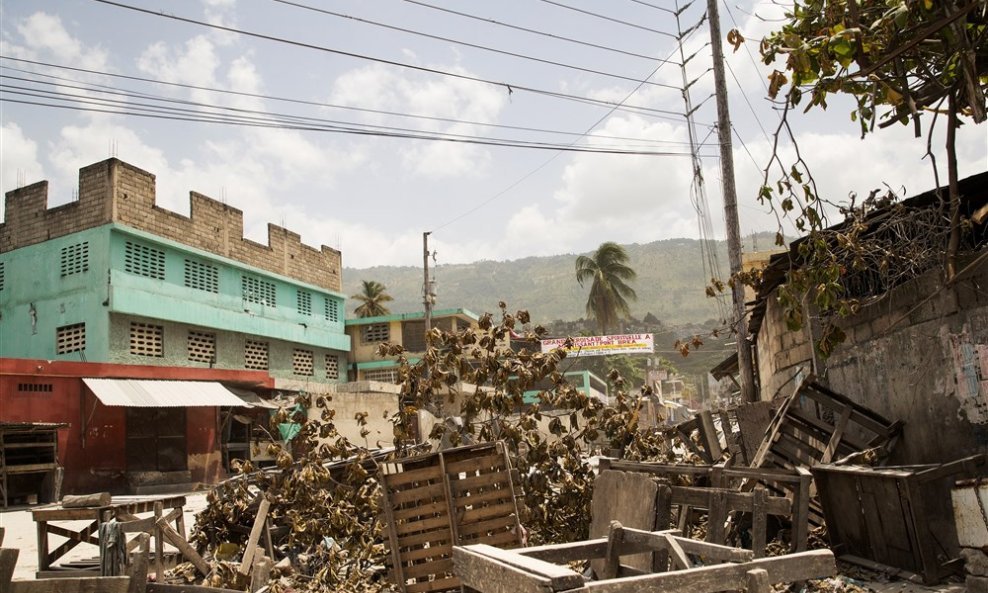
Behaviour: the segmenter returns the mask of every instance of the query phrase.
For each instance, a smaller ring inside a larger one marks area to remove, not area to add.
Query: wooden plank
[[[402,486],[423,482],[429,482],[436,483],[442,480],[442,472],[438,466],[431,466],[416,469],[406,470],[400,473],[384,475],[383,477],[385,485],[393,490],[403,490]]]
[[[668,534],[664,536],[666,544],[668,547],[668,551],[674,566],[680,569],[688,569],[692,568],[692,564],[682,547],[674,537]]]
[[[534,574],[493,557],[471,550],[472,546],[464,547],[458,546],[453,548],[453,561],[455,573],[464,586],[486,593],[546,593],[552,591],[550,578]]]
[[[130,578],[126,576],[118,576],[114,577],[94,577],[53,579],[22,581],[12,581],[10,587],[10,593],[127,593]]]
[[[382,483],[382,498],[385,521],[385,525],[388,535],[388,545],[390,557],[391,575],[393,582],[397,583],[401,591],[405,591],[404,580],[401,573],[401,564],[399,554],[399,542],[395,530],[394,507],[390,490],[383,485],[384,476],[381,476]]]
[[[391,520],[398,521],[403,521],[418,517],[425,517],[432,516],[445,512],[447,508],[445,502],[439,501],[420,506],[412,507],[393,511],[393,515]]]
[[[454,505],[457,509],[472,505],[476,505],[495,502],[514,500],[514,493],[509,488],[501,488],[478,493],[471,492],[459,495],[454,497]]]
[[[489,472],[492,470],[502,471],[506,469],[503,456],[498,453],[481,457],[450,462],[446,462],[446,473],[455,475],[461,473],[471,473],[479,471],[485,471]]]
[[[720,459],[723,454],[723,450],[720,444],[716,429],[713,420],[712,413],[706,409],[697,414],[699,434],[710,461],[713,462]]]
[[[495,517],[512,517],[515,511],[515,505],[513,501],[488,506],[484,506],[457,512],[458,523],[463,524],[468,524]]]
[[[765,489],[757,488],[752,493],[752,527],[751,531],[752,541],[752,550],[756,558],[760,558],[765,556],[767,540],[767,498]]]
[[[452,542],[452,533],[447,525],[434,530],[402,537],[397,540],[398,548],[405,549],[427,543],[436,544]]]
[[[760,568],[751,570],[746,573],[746,593],[771,593],[772,589],[768,573],[765,569]]]
[[[706,541],[716,544],[724,544],[726,541],[726,529],[725,524],[728,513],[726,493],[722,488],[711,489],[710,505],[708,515]]]
[[[76,508],[103,507],[110,506],[112,498],[110,492],[101,492],[97,493],[80,495],[67,495],[61,500],[61,507],[65,509]]]
[[[153,534],[155,542],[155,573],[156,581],[164,580],[164,555],[163,538],[160,529],[156,527]],[[163,503],[160,501],[155,501],[153,509],[155,520],[162,518],[163,514]]]
[[[452,574],[453,563],[451,558],[445,558],[429,562],[425,562],[403,567],[403,574],[405,579],[416,579],[421,577],[447,575]]]
[[[609,581],[587,582],[584,586],[586,593],[628,593],[633,591],[639,593],[712,593],[718,591],[743,589],[747,583],[747,572],[756,569],[765,569],[769,583],[791,582],[836,575],[836,567],[833,555],[829,550],[815,550],[797,554],[760,559],[742,564],[723,564],[657,574],[614,579]]]
[[[413,534],[426,531],[432,531],[438,528],[449,527],[450,523],[450,518],[446,515],[436,517],[432,517],[427,519],[400,522],[395,527],[396,533],[400,539],[407,535]]]
[[[468,477],[451,481],[451,489],[454,495],[462,495],[462,493],[478,488],[490,488],[501,487],[506,488],[510,480],[510,471],[505,470],[497,472]]]
[[[523,555],[513,551],[503,550],[485,544],[478,544],[468,547],[468,549],[498,560],[508,565],[523,569],[529,573],[549,579],[552,591],[559,591],[581,587],[585,580],[583,576],[568,568]]]
[[[181,552],[184,557],[188,560],[199,570],[202,575],[207,576],[211,571],[211,567],[184,538],[179,535],[169,524],[163,517],[156,522],[163,536],[174,546]]]
[[[675,486],[671,488],[672,494],[672,504],[680,504],[709,509],[711,496],[716,491],[720,491],[725,497],[726,504],[731,511],[752,512],[753,508],[753,494],[721,489],[710,488]],[[764,503],[766,513],[774,515],[790,515],[792,504],[787,498],[780,496],[766,496]]]
[[[243,593],[236,590],[197,585],[176,585],[168,584],[148,583],[146,593]]]
[[[444,486],[441,482],[422,487],[401,491],[392,491],[389,497],[391,501],[393,508],[397,508],[409,503],[420,503],[423,501],[428,501],[443,500],[445,492]]]
[[[616,521],[610,521],[609,530],[607,540],[607,547],[604,560],[599,569],[599,578],[604,579],[612,579],[617,576],[620,566],[620,547],[623,542],[624,530],[620,522]]]
[[[559,544],[553,544],[523,548],[516,551],[517,553],[556,564],[562,564],[574,561],[602,558],[606,555],[607,537],[597,539]]]
[[[483,532],[513,527],[516,521],[511,517],[500,517],[496,518],[460,526],[460,531],[461,535],[472,535]]]
[[[409,593],[420,593],[444,591],[460,591],[461,580],[457,576],[452,576],[440,579],[407,585],[404,589]]]
[[[419,560],[434,558],[438,559],[445,557],[451,557],[452,553],[452,545],[449,544],[441,546],[435,546],[419,548],[402,553],[400,557],[402,563],[412,562]]]
[[[128,593],[146,593],[146,589],[148,582],[148,565],[149,563],[150,535],[142,532],[134,539],[138,546],[138,551],[130,555],[130,560],[128,568],[128,575],[131,579],[128,589]]]
[[[255,518],[251,531],[249,535],[242,561],[238,570],[239,574],[245,576],[249,574],[253,558],[261,532],[263,526],[265,522],[270,505],[270,503],[267,499],[262,497]]]

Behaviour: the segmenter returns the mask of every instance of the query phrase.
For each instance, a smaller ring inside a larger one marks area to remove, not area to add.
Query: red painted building
[[[223,478],[220,405],[240,404],[250,406],[225,388],[268,393],[275,385],[267,372],[179,367],[167,367],[0,358],[0,422],[68,423],[58,434],[58,459],[64,470],[62,494],[108,490],[118,492],[134,491],[138,486],[174,483],[214,483]]]

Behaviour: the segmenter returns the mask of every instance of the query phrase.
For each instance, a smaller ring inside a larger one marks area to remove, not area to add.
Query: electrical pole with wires
[[[737,205],[730,118],[724,68],[724,58],[719,19],[718,0],[707,0],[707,8],[711,41],[718,121],[717,126],[720,143],[720,157],[724,206],[731,277],[735,279],[742,270],[741,245]],[[746,402],[756,402],[759,398],[754,381],[752,350],[748,337],[744,290],[743,284],[738,281],[731,282],[734,306],[734,326],[737,336],[739,374],[742,400]]]
[[[432,308],[434,303],[435,295],[429,275],[429,261],[430,253],[428,245],[428,238],[431,232],[423,232],[423,260],[424,276],[423,293],[424,315],[424,322],[425,340],[428,341],[428,335],[431,329]]]

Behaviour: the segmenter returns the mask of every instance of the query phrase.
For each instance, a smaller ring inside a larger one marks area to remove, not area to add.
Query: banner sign
[[[567,350],[567,356],[599,356],[619,354],[638,354],[642,353],[651,354],[654,350],[653,334],[647,333],[645,334],[634,334],[599,336],[581,336],[572,338],[573,346]],[[547,353],[554,349],[564,347],[565,338],[541,339],[541,352]]]

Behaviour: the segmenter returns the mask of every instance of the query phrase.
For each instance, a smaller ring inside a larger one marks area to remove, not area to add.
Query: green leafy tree
[[[816,348],[825,357],[844,337],[835,320],[858,311],[861,303],[849,285],[869,277],[878,288],[870,297],[935,267],[941,267],[948,282],[958,274],[957,260],[967,222],[961,217],[955,133],[965,120],[981,125],[986,119],[986,88],[988,84],[988,0],[796,0],[778,29],[762,40],[760,47],[764,63],[778,67],[770,76],[769,96],[780,102],[782,117],[774,135],[776,147],[788,140],[797,149],[791,161],[774,151],[765,169],[758,200],[772,205],[781,225],[776,243],[783,244],[782,221],[787,218],[806,236],[795,253],[798,263],[789,271],[779,296],[790,329],[803,328],[809,315],[820,315],[823,322]],[[849,118],[859,126],[862,138],[878,128],[911,124],[917,137],[926,136],[925,149],[937,187],[948,186],[933,220],[917,218],[915,213],[892,210],[886,221],[876,222],[868,216],[876,207],[886,208],[898,197],[891,191],[872,191],[867,198],[839,208],[847,223],[836,229],[829,228],[825,204],[833,204],[829,196],[820,195],[808,162],[800,151],[788,120],[795,110],[825,109],[834,95],[845,95],[854,101]],[[932,145],[936,126],[945,126],[946,184],[942,182]],[[745,40],[734,30],[727,38],[737,49]],[[758,281],[736,277],[734,281]]]
[[[361,303],[354,311],[357,316],[361,318],[381,316],[390,314],[390,310],[382,303],[393,301],[393,297],[387,294],[385,285],[379,282],[373,280],[369,281],[364,280],[362,283],[362,292],[350,296]]]
[[[623,247],[613,242],[605,242],[590,256],[579,256],[575,261],[576,278],[581,287],[588,281],[592,282],[586,305],[586,314],[595,318],[601,335],[606,334],[608,330],[616,325],[620,319],[630,317],[629,300],[637,300],[637,294],[627,283],[636,279],[637,274],[628,264],[629,257]]]

